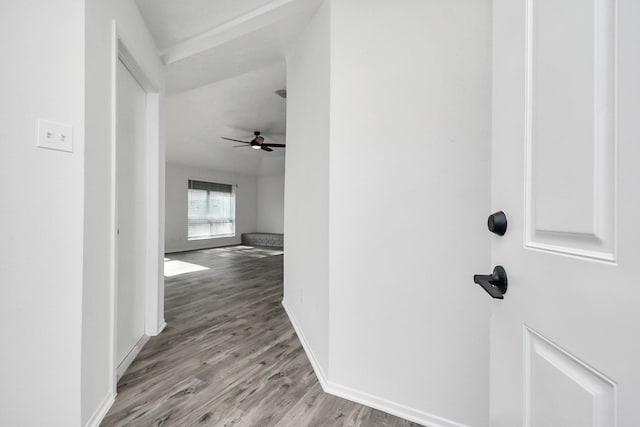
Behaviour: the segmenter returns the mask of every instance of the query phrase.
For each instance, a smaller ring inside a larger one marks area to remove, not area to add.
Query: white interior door
[[[116,324],[116,360],[120,373],[123,362],[131,363],[127,357],[144,336],[145,330],[145,256],[146,229],[145,220],[146,209],[145,202],[145,159],[146,131],[146,93],[123,64],[118,60],[116,76],[117,92],[116,152],[117,220],[118,225],[117,248],[117,273]]]
[[[640,198],[637,187],[640,180],[640,4],[637,0],[494,0],[494,38],[492,208],[505,211],[509,221],[506,235],[493,237],[493,262],[506,268],[509,284],[504,300],[496,300],[492,309],[491,370],[491,426],[582,427],[640,426]]]

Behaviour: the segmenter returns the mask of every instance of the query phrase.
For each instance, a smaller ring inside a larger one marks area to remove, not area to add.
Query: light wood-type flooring
[[[411,426],[416,424],[323,392],[291,324],[282,307],[282,252],[271,249],[235,246],[168,255],[168,258],[206,266],[208,270],[174,276],[165,280],[165,316],[168,326],[159,336],[150,339],[118,384],[118,398],[100,426],[261,426]]]

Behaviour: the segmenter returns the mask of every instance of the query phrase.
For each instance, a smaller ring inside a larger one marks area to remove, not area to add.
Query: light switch
[[[39,147],[70,152],[73,152],[73,127],[70,125],[39,119],[38,122],[38,137],[37,146]]]

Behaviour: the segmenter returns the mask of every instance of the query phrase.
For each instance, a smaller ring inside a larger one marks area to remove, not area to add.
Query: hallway
[[[166,328],[159,336],[150,339],[118,385],[118,395],[102,426],[381,426],[410,426],[415,424],[370,408],[323,393],[310,364],[282,307],[282,251],[269,249],[235,246],[168,255],[170,259],[199,265],[209,269],[168,278],[165,282]]]

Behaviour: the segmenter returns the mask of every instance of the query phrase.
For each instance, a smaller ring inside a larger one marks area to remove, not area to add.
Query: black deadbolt
[[[507,229],[507,217],[503,211],[499,211],[492,214],[488,217],[488,230],[500,236],[504,235]]]

